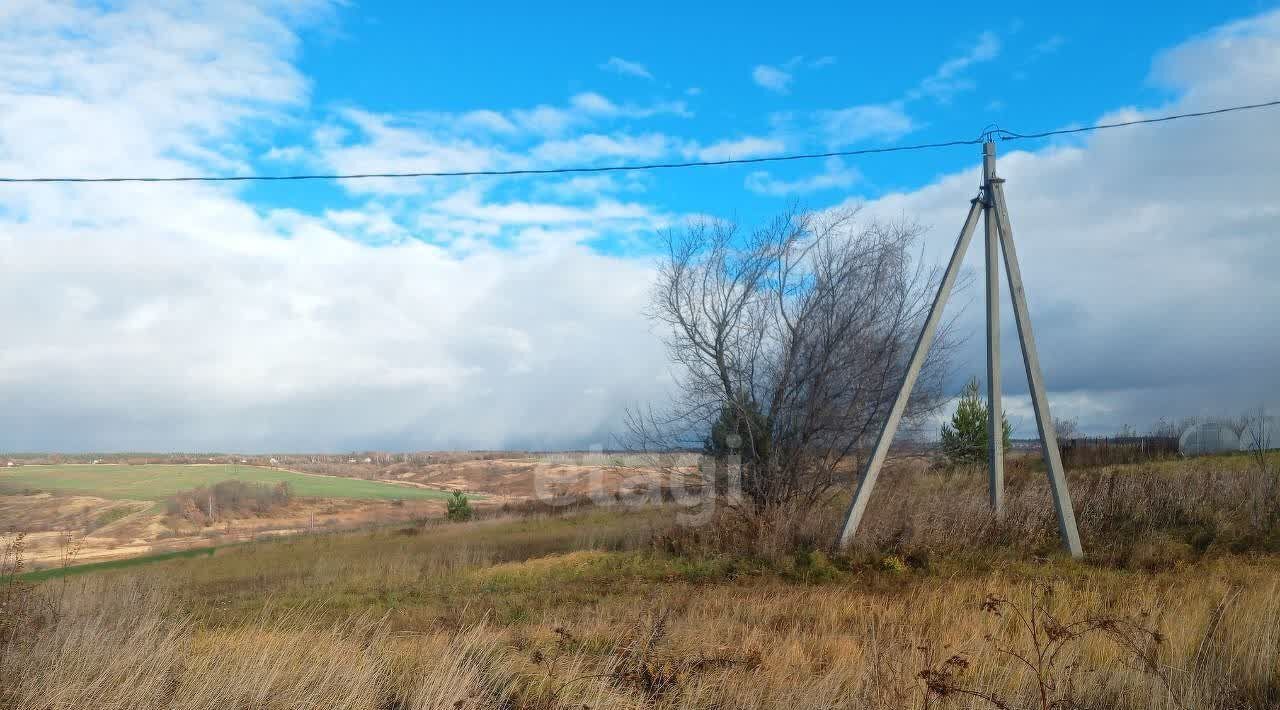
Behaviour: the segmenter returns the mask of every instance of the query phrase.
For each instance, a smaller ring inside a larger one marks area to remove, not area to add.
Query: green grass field
[[[18,575],[20,579],[29,582],[34,582],[91,572],[120,569],[170,560],[212,556],[218,548],[214,547],[207,547],[182,550],[107,561],[43,569]]]
[[[311,475],[247,465],[155,465],[66,464],[62,465],[34,465],[0,469],[0,493],[12,493],[30,490],[81,494],[115,499],[162,500],[180,491],[231,479],[270,484],[288,482],[295,495],[303,497],[373,500],[404,499],[443,499],[449,496],[447,492],[360,479]]]

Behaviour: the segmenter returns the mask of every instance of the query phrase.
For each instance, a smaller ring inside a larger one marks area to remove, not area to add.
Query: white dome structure
[[[1179,440],[1179,453],[1184,456],[1191,456],[1238,451],[1240,447],[1240,439],[1229,425],[1216,422],[1207,422],[1190,426],[1181,436]]]
[[[1268,416],[1247,424],[1240,435],[1239,451],[1256,451],[1259,447],[1259,439],[1263,450],[1280,448],[1280,418]]]

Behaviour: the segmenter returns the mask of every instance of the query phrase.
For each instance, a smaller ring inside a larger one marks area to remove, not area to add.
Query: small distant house
[[[366,457],[362,462],[367,464],[372,462],[373,461],[371,457]]]
[[[269,458],[269,463],[274,466],[274,465],[278,465],[279,461],[275,458]]]

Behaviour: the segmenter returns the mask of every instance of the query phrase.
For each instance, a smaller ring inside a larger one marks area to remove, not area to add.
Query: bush
[[[468,500],[461,491],[455,491],[452,496],[447,502],[447,516],[449,520],[456,522],[461,522],[469,520],[474,516],[474,512],[470,505]]]
[[[819,550],[810,550],[810,551],[798,553],[795,558],[794,574],[802,580],[807,582],[816,583],[830,581],[839,578],[840,573],[826,554]]]
[[[727,555],[764,561],[781,568],[798,555],[806,555],[811,551],[836,552],[830,548],[842,519],[843,507],[827,501],[807,508],[794,503],[760,512],[735,510],[728,505],[718,505],[702,523],[684,524],[679,521],[658,527],[654,532],[653,543],[657,549],[671,555],[697,558]]]
[[[248,483],[235,479],[176,493],[165,501],[166,512],[171,516],[184,518],[198,524],[207,524],[217,519],[232,516],[265,515],[290,503],[293,497],[292,490],[286,481],[273,486],[262,483]]]
[[[898,574],[906,572],[908,568],[907,562],[899,556],[895,555],[888,555],[883,558],[880,563],[880,567],[882,571]]]

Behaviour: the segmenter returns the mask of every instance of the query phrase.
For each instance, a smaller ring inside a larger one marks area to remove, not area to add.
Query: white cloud
[[[663,101],[648,105],[618,104],[595,92],[582,92],[571,97],[568,109],[544,105],[513,111],[510,119],[524,130],[530,133],[548,136],[562,135],[567,129],[589,125],[594,121],[600,119],[631,118],[645,118],[664,114],[688,117],[692,115],[683,101]]]
[[[508,120],[525,133],[556,138],[571,129],[590,125],[597,120],[623,118],[645,118],[664,114],[688,117],[692,115],[683,101],[661,101],[649,105],[619,104],[596,92],[584,92],[571,96],[568,107],[541,105],[527,109],[517,109],[509,113]]]
[[[122,161],[155,174],[190,174],[200,168],[243,172],[248,153],[234,144],[216,152],[207,148],[211,139],[222,138],[251,121],[272,120],[307,100],[309,85],[290,63],[298,38],[275,16],[251,6],[229,3],[184,13],[135,12],[128,18],[98,7],[32,2],[8,6],[11,12],[0,19],[4,48],[0,53],[0,70],[3,74],[0,132],[15,137],[5,141],[4,161],[12,174],[55,173],[67,174],[118,173]],[[183,57],[222,57],[223,41],[236,42],[241,49],[235,57],[219,62],[185,63]],[[323,9],[312,3],[299,3],[297,15],[319,14]],[[208,32],[205,22],[225,22],[225,34]]]
[[[990,31],[981,33],[967,53],[943,62],[933,73],[905,92],[901,98],[882,103],[866,104],[814,112],[812,116],[830,147],[841,147],[869,139],[894,140],[915,130],[918,124],[907,111],[907,104],[928,97],[940,103],[949,102],[954,95],[974,88],[975,83],[964,74],[973,65],[994,59],[1000,52],[1000,40]],[[796,57],[789,64],[803,62],[803,57]]]
[[[1280,144],[1259,138],[1273,133],[1274,115],[1257,112],[1223,116],[1209,123],[1181,122],[1146,128],[1107,131],[1037,149],[1035,144],[1003,143],[997,169],[1003,178],[1042,364],[1057,416],[1076,416],[1093,431],[1113,430],[1125,423],[1145,428],[1160,417],[1231,414],[1261,404],[1280,409],[1280,373],[1272,362],[1280,347],[1280,283],[1275,278],[1275,235],[1280,232],[1280,211],[1273,206],[1279,178]],[[1152,78],[1178,93],[1178,98],[1165,105],[1125,109],[1098,118],[1100,122],[1208,109],[1280,94],[1280,13],[1271,13],[1206,34],[1158,56]],[[890,195],[868,204],[869,213],[891,218],[912,217],[932,226],[928,254],[934,262],[944,259],[980,179],[976,166],[912,192]],[[1003,345],[1005,386],[1015,394],[1025,393],[1025,379],[1006,300]],[[958,361],[961,377],[982,371],[981,339],[974,337]],[[969,308],[962,323],[965,333],[979,333],[981,308]],[[981,248],[971,248],[967,264],[980,270]],[[980,293],[970,292],[960,300],[979,302]]]
[[[489,201],[478,183],[433,184],[423,196],[386,187],[376,199],[311,215],[295,210],[254,208],[228,187],[195,184],[18,186],[0,192],[0,246],[5,252],[5,278],[0,281],[0,317],[6,323],[0,370],[0,449],[310,449],[607,445],[623,405],[655,396],[665,358],[640,314],[651,277],[646,262],[602,255],[582,244],[618,229],[627,234],[664,219],[647,206],[607,199],[573,207],[519,200]],[[285,17],[227,1],[175,11],[148,4],[101,11],[39,3],[0,17],[0,146],[0,174],[208,172],[218,157],[269,153],[239,143],[307,102],[307,83],[290,64],[296,40]],[[276,158],[321,160],[344,169],[508,165],[517,160],[503,150],[447,130],[435,116],[385,116],[351,108],[316,130],[310,159],[283,145]],[[462,122],[467,130],[490,134],[523,128],[511,115],[472,112]]]
[[[0,322],[5,322],[0,370],[0,449],[311,449],[607,445],[623,405],[661,397],[667,362],[641,313],[652,275],[646,261],[600,254],[591,242],[625,243],[677,219],[632,191],[632,179],[580,176],[536,190],[479,180],[347,184],[354,195],[319,213],[254,206],[233,185],[10,185],[0,192]],[[1280,147],[1267,139],[1275,116],[1257,113],[1103,133],[1029,152],[1004,150],[1000,158],[1045,371],[1059,415],[1079,414],[1085,426],[1143,425],[1161,415],[1231,413],[1260,402],[1280,407],[1272,354],[1280,350],[1274,247],[1280,211],[1273,207]],[[300,146],[265,146],[275,127],[309,109],[309,83],[293,66],[298,21],[326,10],[228,2],[175,9],[153,4],[100,8],[35,2],[0,9],[0,174],[241,172],[262,156],[354,170],[519,166],[553,158],[675,154],[740,158],[782,152],[786,133],[698,144],[661,134],[617,130],[606,121],[682,113],[674,104],[633,105],[588,92],[555,106],[448,114],[382,114],[353,107],[331,112]],[[1151,79],[1177,99],[1163,106],[1120,109],[1108,118],[1208,108],[1280,93],[1280,14],[1272,13],[1205,34],[1156,58]],[[916,217],[931,226],[927,256],[943,259],[978,180],[974,168],[869,204],[869,214]],[[828,142],[897,137],[915,128],[899,101],[823,113]],[[813,177],[752,177],[756,189],[777,194],[857,186],[852,169],[836,165]],[[1021,376],[1012,324],[1006,321],[1005,381],[1016,404]],[[953,83],[996,48],[978,42],[967,63],[934,74]],[[963,375],[981,370],[976,337],[960,363]]]
[[[905,111],[901,103],[862,105],[834,110],[821,111],[814,114],[825,136],[827,144],[834,147],[844,146],[872,138],[884,140],[892,140],[908,133],[915,129],[915,122]]]
[[[496,145],[479,142],[450,133],[439,132],[431,126],[405,121],[396,116],[372,113],[352,108],[340,111],[336,117],[344,122],[338,130],[324,131],[317,136],[314,151],[317,161],[336,172],[347,173],[389,172],[446,172],[486,170],[523,165],[523,159]],[[439,189],[440,182],[387,179],[342,181],[343,187],[352,193],[413,194],[431,188]]]
[[[622,203],[611,200],[602,200],[586,207],[517,201],[499,203],[482,201],[480,196],[475,190],[458,191],[435,203],[434,208],[444,214],[474,220],[481,223],[525,225],[560,225],[571,224],[590,225],[598,228],[610,222],[638,222],[638,226],[647,226],[661,223],[661,219],[646,206],[635,203]]]
[[[684,117],[692,116],[683,101],[663,101],[648,105],[638,105],[630,104],[618,105],[601,95],[593,92],[584,92],[571,97],[571,106],[586,115],[610,118],[646,118],[657,115],[668,114]]]
[[[601,69],[623,75],[637,77],[651,80],[654,78],[646,66],[640,63],[626,60],[615,56],[611,58],[600,66]]]
[[[591,92],[576,94],[571,99],[571,105],[576,108],[590,114],[613,115],[618,112],[618,107],[608,99],[597,93]]]
[[[546,105],[540,105],[529,109],[521,109],[512,112],[512,121],[523,131],[543,135],[559,135],[580,121],[574,114],[567,110]]]
[[[693,116],[684,101],[657,101],[649,104],[617,103],[602,94],[588,91],[571,96],[566,105],[540,105],[503,111],[480,109],[456,113],[432,111],[412,112],[384,115],[386,121],[404,129],[441,136],[459,137],[474,141],[484,137],[499,139],[515,139],[531,137],[560,137],[574,130],[611,120],[630,118],[646,118],[663,115],[689,117]],[[356,109],[339,112],[340,119],[344,113],[369,113]],[[347,138],[347,134],[340,134],[337,139]]]
[[[749,174],[744,183],[747,189],[755,193],[773,196],[783,196],[807,194],[824,190],[848,188],[861,181],[862,176],[856,169],[845,165],[839,158],[832,158],[825,161],[823,171],[795,180],[778,179],[766,171],[756,171]]]
[[[1057,52],[1065,43],[1065,38],[1060,35],[1053,35],[1036,44],[1033,49],[1033,56],[1038,57]]]
[[[326,125],[314,132],[313,144],[306,149],[297,145],[273,150],[269,157],[301,160],[305,157],[326,169],[344,173],[392,172],[452,172],[558,166],[610,158],[654,158],[674,149],[682,142],[661,134],[581,133],[582,128],[615,120],[646,118],[659,115],[691,116],[683,102],[658,102],[642,105],[616,103],[597,92],[582,92],[571,97],[567,107],[540,106],[503,113],[491,110],[477,110],[458,113],[426,112],[379,114],[352,107],[334,112]],[[411,195],[441,188],[438,180],[367,179],[341,182],[344,188],[355,194]],[[544,139],[529,146],[529,140]]]
[[[308,157],[307,151],[300,146],[274,146],[261,155],[263,159],[268,161],[287,162],[298,162],[303,160]]]
[[[581,135],[570,139],[547,141],[535,147],[532,153],[534,158],[543,163],[554,165],[566,165],[588,163],[603,158],[655,158],[668,152],[673,141],[663,134],[651,133],[640,135],[617,134],[613,135],[591,134]]]
[[[565,200],[576,200],[586,197],[597,197],[608,194],[624,192],[642,192],[646,190],[649,180],[644,173],[632,172],[621,178],[613,174],[577,175],[561,180],[552,179],[541,181],[532,187],[535,195],[542,195]]]
[[[777,93],[788,93],[793,78],[792,74],[777,67],[768,65],[757,65],[752,72],[752,79],[758,85],[764,88]]]
[[[750,136],[741,138],[725,140],[704,146],[692,145],[687,148],[687,154],[694,156],[703,161],[713,161],[748,158],[780,153],[786,148],[785,143],[781,139]]]
[[[958,93],[972,89],[976,86],[973,81],[964,76],[964,72],[974,65],[992,60],[999,55],[1001,44],[998,37],[992,32],[986,31],[979,35],[973,46],[966,53],[943,62],[934,73],[922,80],[917,87],[907,93],[907,99],[912,100],[924,97],[930,97],[940,102],[947,102]]]
[[[281,235],[250,215],[220,220],[236,203],[207,195],[162,191],[157,197],[180,198],[203,219],[198,232],[175,234],[172,210],[160,210],[84,235],[41,222],[24,224],[22,240],[7,240],[9,276],[0,288],[9,303],[37,290],[43,295],[36,305],[8,315],[0,389],[17,407],[0,416],[3,448],[342,449],[372,447],[529,446],[603,442],[624,403],[651,396],[661,354],[638,314],[650,276],[642,265],[576,246],[586,229],[562,235],[544,227],[522,236],[522,257],[482,248],[459,258],[417,241],[373,248],[350,240],[358,228],[303,220]],[[601,401],[583,402],[572,394],[587,385],[609,392]],[[238,235],[233,244],[218,243],[221,229]],[[549,214],[528,214],[524,218],[547,224]]]
[[[466,112],[457,118],[464,126],[480,128],[496,134],[509,134],[517,132],[517,128],[511,119],[494,110],[483,109]]]
[[[810,60],[802,56],[796,56],[779,66],[765,65],[759,65],[754,68],[752,75],[754,81],[762,87],[781,94],[788,93],[796,72],[801,69],[815,70],[824,68],[835,64],[837,59],[833,56],[829,55]]]

